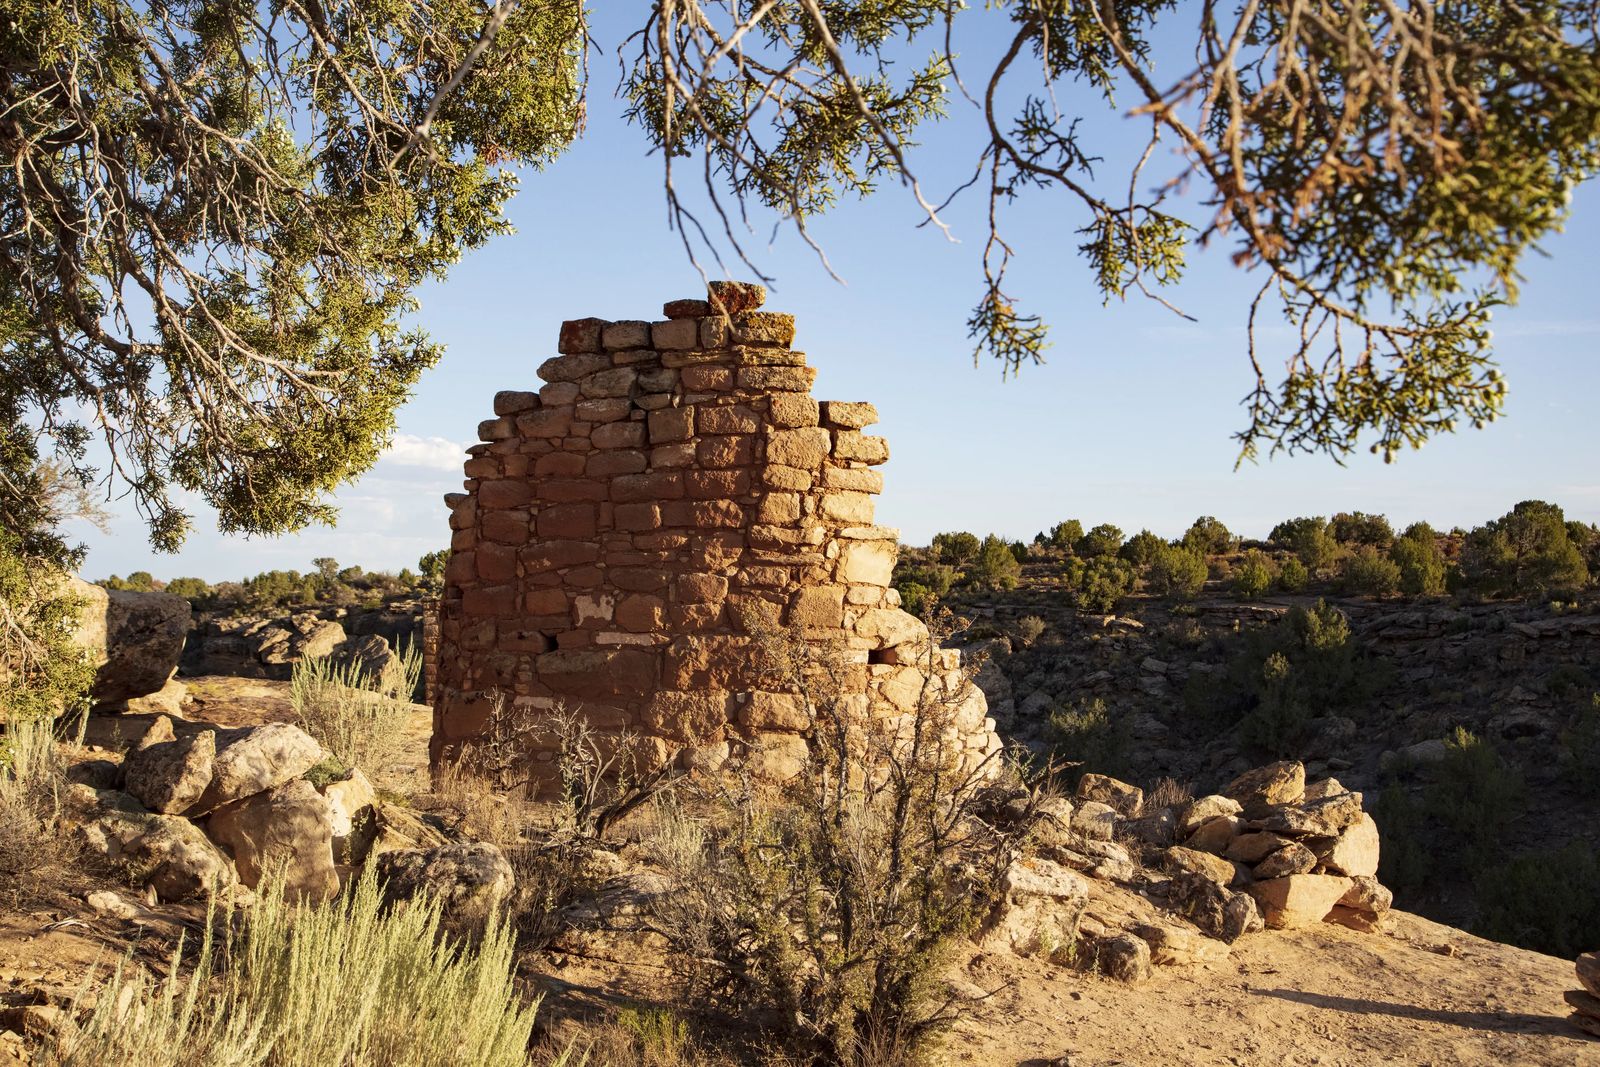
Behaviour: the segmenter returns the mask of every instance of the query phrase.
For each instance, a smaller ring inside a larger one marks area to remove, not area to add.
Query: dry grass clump
[[[44,1053],[45,1067],[328,1067],[341,1064],[381,1067],[561,1067],[571,1061],[564,1052],[531,1060],[528,1050],[537,1004],[526,1001],[513,983],[515,937],[504,923],[496,922],[470,944],[452,941],[441,933],[439,906],[425,899],[386,909],[375,878],[368,873],[348,894],[317,906],[297,908],[285,901],[280,886],[267,890],[246,916],[238,931],[218,942],[208,927],[195,968],[179,978],[182,947],[173,956],[170,979],[161,980],[126,965],[114,971],[74,1039]]]
[[[0,740],[0,886],[11,890],[22,876],[54,867],[65,860],[70,847],[60,827],[66,783],[66,762],[55,741],[50,719],[18,718],[10,719]]]
[[[404,730],[411,711],[409,702],[423,666],[419,650],[407,648],[375,676],[355,662],[341,664],[326,658],[304,658],[294,665],[291,683],[291,701],[299,725],[347,768],[361,767],[376,775],[398,760],[404,747]]]

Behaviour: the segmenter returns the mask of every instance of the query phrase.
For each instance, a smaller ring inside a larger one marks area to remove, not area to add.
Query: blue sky
[[[818,369],[817,398],[874,401],[892,452],[877,516],[913,544],[955,527],[1023,539],[1067,516],[1176,536],[1199,514],[1215,514],[1238,533],[1261,537],[1281,518],[1356,509],[1387,513],[1398,525],[1424,517],[1438,526],[1474,525],[1528,498],[1549,498],[1583,521],[1600,521],[1600,422],[1594,415],[1600,380],[1600,305],[1592,250],[1600,245],[1600,189],[1580,187],[1568,231],[1547,242],[1548,257],[1527,261],[1521,305],[1496,313],[1496,350],[1511,387],[1506,417],[1484,431],[1464,431],[1386,464],[1362,452],[1342,467],[1322,457],[1281,458],[1233,469],[1249,376],[1242,330],[1253,279],[1229,264],[1225,247],[1195,253],[1186,281],[1169,295],[1200,321],[1189,323],[1142,298],[1103,308],[1075,248],[1082,219],[1064,196],[1034,193],[1008,212],[1006,227],[1018,254],[1007,290],[1054,326],[1049,361],[1005,382],[993,364],[974,367],[964,321],[980,290],[984,203],[970,194],[945,215],[960,243],[924,227],[912,198],[892,186],[812,224],[844,284],[836,283],[792,234],[751,237],[763,270],[777,278],[767,307],[797,315],[797,345]],[[607,51],[594,58],[587,137],[545,172],[527,174],[509,213],[518,231],[467,257],[445,282],[424,289],[419,320],[448,350],[401,413],[395,445],[373,471],[338,493],[340,524],[277,539],[223,537],[204,508],[196,505],[196,531],[177,556],[155,556],[132,510],[115,501],[111,534],[74,530],[89,548],[88,577],[148,569],[158,577],[234,578],[273,568],[308,569],[314,556],[395,571],[449,540],[442,494],[459,489],[463,454],[498,389],[537,388],[536,367],[554,352],[559,323],[574,317],[656,318],[665,300],[700,295],[699,277],[667,223],[660,167],[612,94],[622,5],[609,5],[594,29]],[[928,132],[911,162],[939,197],[972,173],[978,117],[958,98],[951,119]],[[1089,125],[1114,158],[1139,144],[1131,123],[1095,119]],[[993,45],[980,9],[963,58],[976,71]],[[1068,90],[1059,97],[1064,111],[1104,109]]]

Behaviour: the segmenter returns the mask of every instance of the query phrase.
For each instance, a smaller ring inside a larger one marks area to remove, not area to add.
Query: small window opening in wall
[[[894,664],[899,661],[894,648],[868,650],[868,664]]]

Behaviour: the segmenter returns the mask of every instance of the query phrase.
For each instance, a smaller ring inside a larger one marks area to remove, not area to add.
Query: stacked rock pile
[[[1579,956],[1576,961],[1576,973],[1583,988],[1566,992],[1564,998],[1573,1011],[1568,1020],[1578,1028],[1600,1039],[1600,952],[1590,952]]]
[[[509,863],[493,846],[456,840],[413,814],[382,802],[359,768],[334,776],[310,772],[327,768],[327,756],[318,742],[296,726],[280,722],[242,729],[200,728],[177,733],[170,719],[161,715],[119,765],[104,760],[80,765],[68,801],[80,834],[88,847],[143,883],[158,900],[178,901],[210,893],[238,894],[256,888],[267,874],[281,870],[285,893],[297,899],[322,899],[334,894],[370,861],[397,896],[424,883],[450,905],[488,906],[510,893],[514,877]]]

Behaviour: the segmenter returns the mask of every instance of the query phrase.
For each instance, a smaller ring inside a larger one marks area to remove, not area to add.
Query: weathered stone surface
[[[1151,977],[1151,949],[1147,942],[1134,934],[1124,933],[1103,940],[1099,943],[1096,957],[1100,973],[1112,979],[1134,985],[1141,984]]]
[[[1317,850],[1318,859],[1331,873],[1352,876],[1375,876],[1379,866],[1380,843],[1378,827],[1372,818],[1363,811],[1353,823],[1343,829],[1328,848]]]
[[[1228,958],[1228,945],[1190,930],[1174,926],[1159,926],[1149,923],[1139,923],[1130,931],[1150,946],[1150,962],[1162,967],[1183,967],[1198,963],[1217,963]]]
[[[1073,828],[1085,837],[1097,839],[1108,840],[1113,836],[1117,819],[1116,811],[1108,805],[1094,801],[1088,801],[1079,805],[1073,815]]]
[[[1132,818],[1138,816],[1143,804],[1144,792],[1137,787],[1108,776],[1091,772],[1083,775],[1076,788],[1076,796],[1079,801],[1096,801],[1108,805],[1125,817]]]
[[[1238,801],[1228,797],[1213,794],[1195,799],[1184,809],[1179,822],[1179,832],[1184,835],[1191,834],[1202,824],[1218,816],[1237,816],[1242,809]]]
[[[1354,825],[1363,817],[1361,793],[1344,793],[1319,800],[1293,805],[1269,809],[1249,823],[1250,828],[1295,836],[1337,836],[1347,827]]]
[[[1258,831],[1241,834],[1233,839],[1222,854],[1227,859],[1248,864],[1253,864],[1291,843],[1292,839],[1273,833]]]
[[[235,871],[227,857],[188,818],[144,812],[130,797],[127,806],[106,811],[79,831],[88,847],[136,879],[151,886],[162,900],[181,901],[222,889],[237,882]]]
[[[73,641],[88,650],[98,667],[90,694],[96,705],[110,705],[160,691],[175,674],[191,624],[191,607],[183,598],[163,592],[111,591],[74,578],[68,580],[68,592],[82,601]]]
[[[264,876],[281,871],[285,893],[295,899],[321,900],[338,892],[339,882],[333,859],[333,817],[330,803],[308,780],[296,779],[271,790],[226,805],[212,812],[206,823],[208,834],[231,853],[243,883],[254,889]]]
[[[463,917],[476,917],[491,914],[509,896],[516,882],[513,869],[498,848],[486,842],[460,843],[453,842],[426,850],[400,850],[384,852],[378,859],[378,875],[390,897],[408,899],[424,892],[439,902],[447,914]]]
[[[1305,766],[1297,761],[1281,761],[1245,772],[1221,791],[1222,795],[1239,802],[1246,818],[1256,818],[1270,807],[1298,803],[1305,793]]]
[[[1317,854],[1299,842],[1291,842],[1283,847],[1271,853],[1256,864],[1253,871],[1257,879],[1270,879],[1311,872],[1317,866]]]
[[[711,281],[707,287],[707,302],[713,309],[729,315],[756,310],[764,304],[767,297],[766,287],[754,283],[730,281]]]
[[[1575,961],[1575,967],[1576,973],[1584,989],[1596,996],[1600,996],[1600,951],[1580,954]]]
[[[212,781],[216,734],[210,730],[193,731],[182,738],[173,738],[170,721],[163,716],[156,720],[151,732],[124,759],[125,790],[152,811],[164,814],[182,814],[198,801]],[[165,739],[150,741],[152,733],[159,737],[165,733]]]
[[[1600,998],[1583,990],[1572,990],[1563,992],[1563,998],[1567,1004],[1577,1013],[1600,1021]]]
[[[1384,920],[1383,915],[1350,908],[1342,905],[1334,905],[1323,921],[1366,933],[1372,933],[1382,931]]]
[[[1164,861],[1170,871],[1185,871],[1202,876],[1221,886],[1228,886],[1235,879],[1235,869],[1233,864],[1213,854],[1179,846],[1166,850]]]
[[[212,781],[191,811],[201,812],[272,789],[300,776],[325,758],[320,744],[298,727],[284,723],[270,723],[265,725],[221,734],[218,739],[221,743],[213,763]]]
[[[985,924],[982,937],[985,943],[998,943],[1021,955],[1065,956],[1077,940],[1079,923],[1088,900],[1089,886],[1081,876],[1053,861],[1038,857],[1014,862],[1002,877],[999,902]]]
[[[1321,922],[1352,886],[1351,879],[1339,876],[1308,874],[1295,875],[1254,882],[1247,890],[1260,907],[1266,926],[1276,929],[1301,927]]]
[[[1183,842],[1186,848],[1224,856],[1239,833],[1241,824],[1237,817],[1230,815],[1219,815],[1205,821]]]
[[[1387,912],[1392,906],[1392,892],[1380,884],[1375,877],[1357,875],[1351,877],[1352,887],[1340,898],[1339,905],[1352,909],[1377,914]]]

